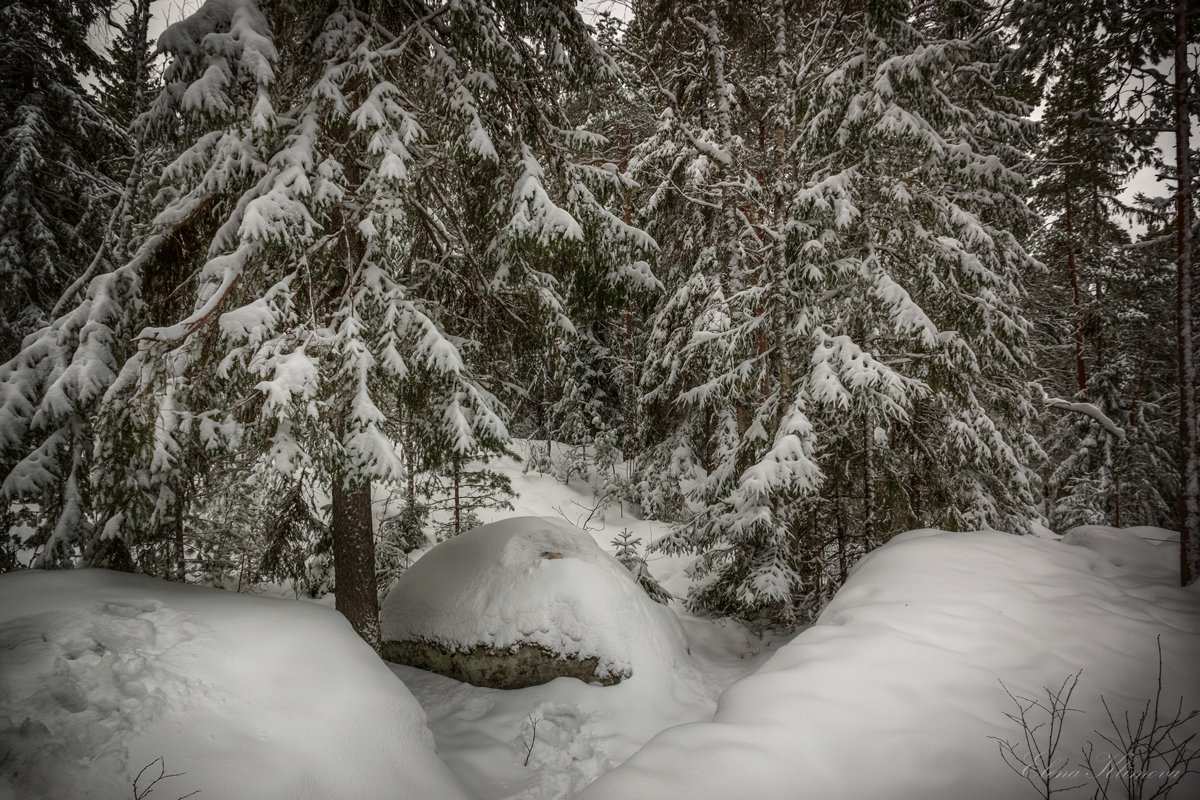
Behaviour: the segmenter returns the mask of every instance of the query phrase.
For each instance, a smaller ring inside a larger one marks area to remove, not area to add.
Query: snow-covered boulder
[[[423,711],[406,688],[336,612],[311,603],[256,597],[102,570],[30,571],[0,575],[0,800],[61,800],[65,798],[127,798],[136,795],[175,798],[199,789],[199,797],[256,800],[380,800],[401,796],[466,800],[466,792],[437,757]]]
[[[622,565],[602,550],[586,532],[553,518],[517,517],[482,526],[438,545],[409,568],[392,586],[380,612],[385,658],[449,676],[476,685],[510,689],[545,683],[557,677],[573,677],[590,683],[615,684],[638,671],[637,657],[670,660],[686,654],[680,623],[670,611],[651,600]]]

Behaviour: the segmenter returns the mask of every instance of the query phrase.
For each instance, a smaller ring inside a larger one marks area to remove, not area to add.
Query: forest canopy
[[[619,14],[579,10],[572,0],[208,0],[150,42],[150,0],[16,0],[0,9],[0,273],[5,283],[0,341],[0,570],[95,564],[185,581],[290,580],[317,594],[336,586],[337,605],[364,639],[378,646],[378,595],[416,549],[474,526],[477,509],[508,504],[512,485],[486,465],[520,439],[539,443],[526,467],[590,480],[598,503],[624,503],[671,527],[656,549],[694,556],[691,608],[785,628],[813,619],[860,556],[908,528],[1033,532],[1089,524],[1170,526],[1182,530],[1181,581],[1200,575],[1200,470],[1197,465],[1193,285],[1197,14],[1186,2],[1005,1],[634,0]],[[1171,196],[1126,198],[1131,178],[1151,167]]]

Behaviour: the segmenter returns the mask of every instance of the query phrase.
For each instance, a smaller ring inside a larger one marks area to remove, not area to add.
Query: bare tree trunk
[[[1175,78],[1174,95],[1175,117],[1177,233],[1177,328],[1179,371],[1181,453],[1180,457],[1181,493],[1179,508],[1181,540],[1181,583],[1188,586],[1200,573],[1200,470],[1197,463],[1195,364],[1193,328],[1192,219],[1192,194],[1190,160],[1190,121],[1188,112],[1189,76],[1187,29],[1188,0],[1177,0],[1175,6]]]
[[[1114,516],[1113,527],[1121,528],[1121,492],[1120,473],[1118,469],[1114,467],[1113,476],[1114,474]]]
[[[335,608],[347,618],[358,634],[378,652],[380,648],[379,608],[375,577],[374,539],[372,519],[371,490],[369,482],[344,486],[340,480],[334,479],[332,488],[331,521],[336,588],[335,593]]]
[[[845,527],[843,503],[839,481],[835,489],[833,501],[838,555],[839,577],[841,583],[845,583],[848,573],[847,531]]]
[[[460,462],[456,456],[453,462],[454,502],[454,533],[457,537],[461,532],[461,499],[460,495],[461,487]]]
[[[1078,391],[1082,397],[1087,388],[1087,376],[1084,357],[1083,310],[1079,282],[1074,229],[1074,206],[1071,195],[1070,172],[1068,168],[1064,190],[1065,210],[1064,217],[1067,235],[1067,256],[1069,279],[1072,292],[1072,332],[1077,378]]]
[[[623,411],[622,416],[622,458],[628,459],[630,470],[636,453],[634,448],[637,441],[637,410],[638,400],[637,371],[634,361],[634,346],[636,331],[636,324],[632,299],[627,299],[622,314],[622,357],[626,373],[621,385]],[[633,225],[633,189],[628,189],[624,196],[622,220],[627,225]],[[622,161],[620,165],[620,171],[623,175],[629,167],[629,145],[625,141],[622,146]],[[622,500],[622,514],[624,509]]]
[[[864,532],[865,550],[869,551],[876,546],[876,522],[874,488],[875,479],[874,432],[869,413],[864,415],[864,451],[862,477],[863,485],[864,518],[863,522]]]
[[[180,509],[177,513],[174,523],[174,546],[176,561],[176,580],[179,582],[186,582],[186,557],[184,539],[184,525],[183,510],[184,504],[180,504]]]
[[[416,466],[415,450],[416,446],[411,433],[411,424],[405,424],[403,428],[403,447],[405,466],[405,474],[407,499],[410,509],[416,506],[415,478]]]

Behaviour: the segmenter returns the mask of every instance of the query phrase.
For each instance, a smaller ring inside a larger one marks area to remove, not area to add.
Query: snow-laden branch
[[[1049,396],[1041,385],[1036,382],[1031,382],[1032,387],[1040,393],[1043,402],[1046,406],[1088,416],[1098,423],[1104,430],[1117,439],[1122,440],[1126,437],[1125,431],[1108,417],[1101,409],[1092,403],[1084,402],[1074,402],[1059,398]]]

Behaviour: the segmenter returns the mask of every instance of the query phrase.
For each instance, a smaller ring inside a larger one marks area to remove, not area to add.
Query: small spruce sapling
[[[615,549],[615,558],[628,569],[638,583],[654,601],[666,605],[673,597],[650,572],[644,554],[640,537],[633,537],[632,532],[626,528],[612,540],[612,545]]]
[[[404,506],[398,514],[381,521],[378,529],[376,547],[376,566],[377,588],[379,592],[384,593],[394,580],[411,565],[410,555],[416,550],[429,545],[430,539],[424,530],[428,520],[428,507],[414,500]]]

